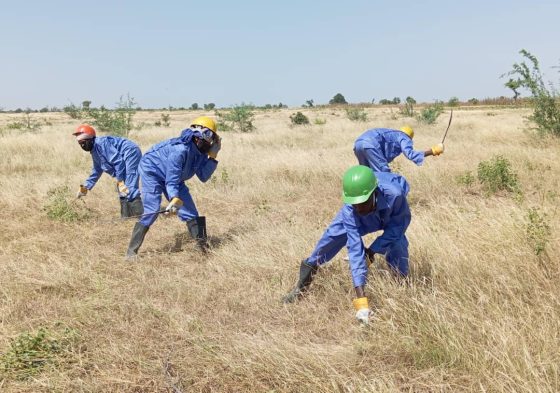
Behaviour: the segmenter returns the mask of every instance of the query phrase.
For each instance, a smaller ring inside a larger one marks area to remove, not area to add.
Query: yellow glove
[[[76,195],[76,198],[80,198],[87,195],[88,190],[84,185],[80,185],[79,188],[79,190]]]
[[[129,190],[125,184],[124,181],[118,181],[117,186],[118,192],[120,197],[127,197],[129,193]]]
[[[434,145],[431,149],[432,153],[434,156],[438,156],[444,152],[444,146],[442,143],[438,143],[440,144]]]
[[[356,319],[360,322],[366,325],[369,323],[369,317],[371,313],[370,309],[369,308],[368,301],[367,297],[360,297],[362,298],[357,298],[353,300],[353,304],[356,311]]]
[[[176,214],[178,209],[183,205],[183,204],[182,200],[176,197],[173,197],[166,209],[166,211],[167,213]]]

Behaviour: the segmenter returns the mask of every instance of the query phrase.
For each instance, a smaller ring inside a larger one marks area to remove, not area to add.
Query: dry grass
[[[400,286],[385,277],[382,261],[370,275],[368,295],[376,313],[371,326],[362,329],[353,319],[351,282],[343,253],[321,271],[308,297],[290,308],[280,304],[280,298],[293,285],[300,260],[306,256],[340,206],[340,175],[355,162],[351,146],[355,137],[367,128],[412,123],[416,128],[415,146],[422,149],[438,142],[448,119],[443,115],[435,126],[423,127],[408,119],[395,119],[387,109],[368,109],[369,123],[350,123],[342,110],[305,110],[311,121],[318,117],[328,120],[325,125],[289,128],[290,110],[258,113],[255,134],[225,133],[219,168],[209,183],[188,182],[201,213],[206,215],[215,249],[206,257],[199,256],[189,242],[180,245],[185,228],[177,219],[159,219],[148,234],[139,263],[129,264],[123,260],[133,222],[118,222],[118,205],[113,183],[106,175],[86,198],[89,219],[67,223],[49,220],[43,210],[50,188],[67,185],[73,190],[89,173],[90,161],[69,135],[76,124],[60,115],[45,114],[53,124],[34,133],[5,129],[0,138],[0,353],[8,352],[11,340],[23,333],[65,326],[76,332],[77,342],[56,355],[57,360],[26,380],[0,368],[0,392],[284,392],[365,391],[386,392],[486,391],[491,392],[560,392],[560,279],[558,202],[560,185],[559,140],[539,140],[524,130],[526,110],[456,110],[445,155],[418,167],[400,157],[395,165],[411,184],[412,223],[408,231],[411,248],[411,285]],[[476,185],[469,189],[455,179],[497,153],[509,159],[518,175],[524,198],[503,194],[488,196]],[[535,206],[545,213],[553,234],[544,254],[537,257],[526,237],[527,210]],[[194,114],[173,112],[171,129],[146,128],[131,134],[144,151],[157,141],[177,134]],[[137,120],[153,124],[159,113],[140,113]],[[3,114],[0,127],[12,119]]]

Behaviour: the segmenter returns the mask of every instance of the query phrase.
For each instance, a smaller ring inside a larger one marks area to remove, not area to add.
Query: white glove
[[[86,186],[80,185],[78,192],[76,194],[76,198],[78,199],[82,197],[87,195],[87,191],[89,190],[85,187]]]
[[[166,213],[176,214],[178,210],[183,204],[183,203],[180,198],[174,197],[166,208]]]
[[[371,314],[371,312],[369,308],[363,308],[365,309],[361,309],[356,312],[356,319],[360,322],[365,325],[368,325],[369,321],[369,317]]]
[[[369,317],[371,313],[370,308],[369,310],[368,299],[365,297],[360,297],[362,298],[357,298],[353,300],[353,304],[355,309],[357,310],[356,315],[356,319],[360,322],[366,325],[369,323]]]
[[[221,149],[221,139],[220,137],[216,135],[216,139],[210,148],[208,152],[208,156],[211,158],[216,159],[218,153]]]
[[[128,196],[129,192],[129,190],[125,184],[124,181],[120,181],[117,183],[117,187],[118,191],[120,197],[124,198]]]

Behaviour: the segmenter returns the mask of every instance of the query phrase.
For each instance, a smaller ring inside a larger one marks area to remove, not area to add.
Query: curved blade
[[[443,144],[445,140],[449,129],[452,121],[453,114],[453,110],[451,110],[449,121],[441,143]]]

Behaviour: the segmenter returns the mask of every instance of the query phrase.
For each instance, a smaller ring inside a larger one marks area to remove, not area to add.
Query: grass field
[[[388,278],[381,258],[370,275],[367,293],[375,313],[369,327],[358,326],[351,303],[354,293],[344,251],[320,271],[308,296],[296,305],[284,306],[279,299],[294,285],[300,260],[306,257],[341,205],[341,174],[356,161],[352,149],[354,139],[367,128],[412,125],[416,130],[415,147],[423,150],[440,141],[448,116],[445,112],[434,126],[422,126],[414,120],[397,118],[386,108],[369,108],[367,123],[350,122],[342,109],[305,109],[310,119],[326,119],[326,124],[290,128],[290,110],[258,112],[253,134],[223,133],[223,146],[214,178],[204,184],[192,178],[188,183],[200,213],[206,215],[213,251],[203,258],[185,236],[186,228],[177,218],[161,218],[151,227],[136,264],[123,260],[134,221],[121,222],[114,181],[105,174],[83,202],[70,202],[78,221],[50,220],[45,209],[57,189],[63,203],[89,174],[92,161],[70,135],[77,123],[60,114],[33,115],[52,124],[37,131],[3,130],[0,135],[0,392],[17,392],[549,392],[560,392],[560,219],[560,140],[540,138],[528,130],[528,110],[487,108],[456,110],[443,155],[418,167],[400,156],[392,166],[411,183],[409,198],[413,217],[409,230],[411,274],[409,285],[399,285]],[[478,163],[498,155],[507,158],[518,176],[520,192],[487,193],[476,178]],[[170,128],[145,127],[129,136],[145,151],[154,143],[176,135],[199,113],[172,112]],[[160,114],[140,111],[134,120],[152,125]],[[0,128],[20,115],[0,115]]]

